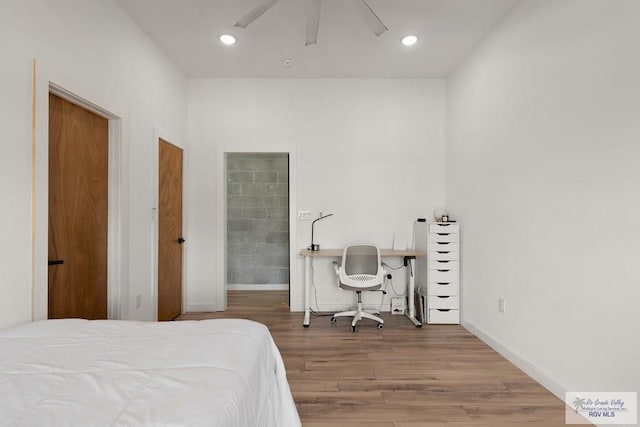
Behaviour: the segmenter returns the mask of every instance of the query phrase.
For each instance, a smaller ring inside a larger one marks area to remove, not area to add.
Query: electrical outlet
[[[299,210],[298,213],[298,219],[301,220],[311,220],[311,211],[307,210]]]
[[[139,309],[141,307],[142,303],[142,295],[140,294],[136,296],[136,309]]]
[[[506,302],[504,298],[500,297],[498,300],[498,308],[499,312],[504,314],[506,311]]]

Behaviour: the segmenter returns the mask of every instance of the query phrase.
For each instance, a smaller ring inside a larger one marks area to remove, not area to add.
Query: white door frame
[[[123,265],[123,214],[125,207],[123,201],[123,146],[122,142],[123,124],[121,117],[91,101],[91,97],[80,95],[81,91],[75,89],[72,85],[55,83],[48,72],[38,70],[35,80],[35,113],[36,117],[34,162],[35,166],[33,191],[34,239],[33,255],[32,316],[33,320],[43,320],[48,318],[48,225],[49,121],[49,92],[90,111],[108,120],[109,163],[108,168],[108,256],[107,275],[108,309],[107,315],[108,319],[120,319],[124,311],[122,304],[123,299],[121,295],[125,276]]]
[[[217,166],[216,170],[218,187],[217,214],[217,233],[218,237],[217,248],[217,258],[218,274],[216,282],[216,302],[217,310],[224,311],[227,307],[227,271],[226,254],[227,238],[226,227],[227,219],[226,214],[227,210],[226,153],[287,153],[289,158],[289,266],[289,298],[291,302],[298,300],[297,287],[293,286],[294,281],[297,277],[297,250],[295,246],[297,241],[297,216],[296,212],[297,206],[296,193],[296,147],[292,144],[288,144],[272,146],[267,149],[256,142],[255,146],[251,144],[240,147],[219,145],[217,152]]]

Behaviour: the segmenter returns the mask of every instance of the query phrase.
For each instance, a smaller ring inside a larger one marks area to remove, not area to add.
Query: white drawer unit
[[[444,271],[449,270],[458,270],[458,266],[459,264],[457,260],[437,260],[429,259],[427,263],[428,268],[434,270],[440,270]]]
[[[439,234],[433,233],[429,233],[428,239],[432,242],[441,243],[445,243],[458,242],[459,236],[458,234],[454,234],[450,233],[449,234],[437,233]]]
[[[460,225],[456,223],[429,222],[428,226],[427,245],[428,250],[427,265],[427,292],[425,316],[428,324],[460,324],[459,288],[460,238]]]
[[[430,286],[435,283],[458,284],[458,270],[449,269],[445,270],[435,270],[429,269],[427,273],[428,281],[428,285]]]
[[[428,233],[444,233],[459,234],[459,223],[443,223],[433,222],[428,224]]]
[[[440,295],[438,296],[432,296],[428,298],[428,307],[431,309],[458,309],[459,305],[458,296],[444,296]]]
[[[459,288],[457,283],[439,282],[434,283],[428,283],[428,298],[434,297],[445,296],[457,296]]]
[[[428,252],[458,252],[459,248],[459,242],[428,242]]]
[[[445,261],[458,260],[458,256],[459,252],[455,251],[456,252],[450,251],[440,251],[442,252],[434,251],[429,251],[427,254],[427,261]]]
[[[429,324],[460,324],[459,309],[428,309],[428,318],[427,320]]]

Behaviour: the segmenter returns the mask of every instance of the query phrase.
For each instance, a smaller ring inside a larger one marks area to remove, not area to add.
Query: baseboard
[[[289,284],[227,284],[227,290],[238,291],[276,291],[289,290]]]
[[[194,312],[208,312],[221,311],[217,309],[216,305],[212,304],[190,304],[186,307],[186,311],[187,313]]]
[[[511,350],[480,329],[468,322],[462,321],[461,325],[528,375],[557,397],[563,402],[565,402],[565,393],[568,391],[574,391],[540,368],[525,358]],[[607,424],[606,427],[623,427],[619,424]],[[593,424],[599,427],[605,427],[605,424]]]
[[[462,326],[472,333],[485,343],[535,380],[561,400],[565,402],[565,392],[570,390],[568,387],[528,360],[520,355],[514,352],[502,344],[486,333],[469,322],[463,321]]]

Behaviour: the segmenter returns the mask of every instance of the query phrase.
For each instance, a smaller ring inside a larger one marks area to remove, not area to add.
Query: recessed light
[[[417,43],[418,39],[415,35],[408,35],[404,37],[403,37],[401,41],[403,45],[407,46],[411,46]]]
[[[286,60],[285,58],[282,62],[285,67],[289,67],[288,68],[293,66],[293,60],[288,58]]]
[[[231,45],[235,44],[236,40],[236,39],[234,36],[226,34],[219,36],[219,40],[224,44],[227,45]]]

